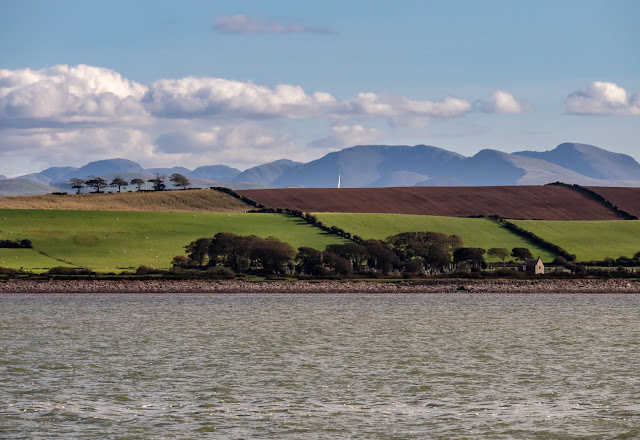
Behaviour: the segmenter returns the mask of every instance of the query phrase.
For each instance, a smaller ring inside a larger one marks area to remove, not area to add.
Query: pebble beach
[[[240,281],[236,280],[216,281],[191,280],[187,281],[153,280],[138,281],[126,280],[56,280],[44,281],[22,280],[10,280],[0,283],[0,293],[266,293],[423,293],[467,292],[472,293],[640,293],[640,281],[627,279],[591,280],[582,279],[560,280],[476,280],[449,279],[443,280],[398,281],[385,282],[365,281]]]

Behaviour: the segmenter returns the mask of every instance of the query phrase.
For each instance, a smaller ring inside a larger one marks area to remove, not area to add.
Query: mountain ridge
[[[435,146],[423,145],[358,145],[329,153],[318,159],[305,163],[282,159],[249,168],[243,171],[224,165],[205,165],[192,170],[178,166],[170,168],[143,168],[139,163],[121,158],[93,161],[81,167],[56,167],[14,178],[64,188],[71,177],[86,179],[90,175],[111,177],[118,175],[135,176],[145,179],[156,173],[168,175],[177,172],[190,178],[196,187],[227,186],[233,188],[299,187],[320,188],[337,187],[339,178],[343,188],[410,186],[478,186],[539,185],[557,181],[593,186],[615,186],[640,187],[640,164],[630,156],[587,144],[564,142],[553,149],[545,151],[520,151],[508,153],[493,149],[484,149],[469,157]]]

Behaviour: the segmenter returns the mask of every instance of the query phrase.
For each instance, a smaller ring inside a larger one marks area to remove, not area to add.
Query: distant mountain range
[[[0,181],[0,195],[38,194],[69,189],[68,180],[74,177],[85,179],[89,176],[100,176],[110,181],[117,175],[129,181],[134,178],[150,179],[156,174],[170,175],[176,173],[186,175],[195,187],[225,186],[237,189],[276,187],[336,187],[340,175],[341,187],[440,186],[537,185],[557,181],[595,186],[627,186],[640,187],[640,165],[630,156],[605,150],[596,146],[574,143],[563,143],[552,150],[543,152],[527,151],[509,153],[486,149],[469,158],[437,147],[424,145],[408,146],[364,145],[343,149],[306,164],[284,159],[257,166],[243,171],[223,165],[202,166],[192,170],[182,167],[145,169],[138,163],[120,158],[92,162],[82,167],[53,167],[39,172]]]
[[[288,168],[270,184],[275,187],[335,187],[340,174],[342,187],[429,186],[482,186],[505,185],[536,185],[559,181],[596,186],[640,186],[640,165],[630,156],[612,152],[587,144],[565,143],[548,152],[532,152],[528,151],[509,153],[486,149],[469,158],[437,147],[423,145],[409,146],[358,146],[331,153],[315,161]]]

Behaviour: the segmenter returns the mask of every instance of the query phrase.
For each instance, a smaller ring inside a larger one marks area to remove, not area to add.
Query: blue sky
[[[522,149],[548,150],[565,141],[584,142],[640,158],[640,81],[639,32],[640,2],[634,1],[349,1],[61,1],[3,1],[0,17],[0,174],[15,175],[61,165],[82,165],[91,160],[125,156],[147,167],[181,165],[188,167],[221,163],[243,168],[284,157],[304,161],[356,144],[430,144],[471,156],[485,147],[515,152]]]

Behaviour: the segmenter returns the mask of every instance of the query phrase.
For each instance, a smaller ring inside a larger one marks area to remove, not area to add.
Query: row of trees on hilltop
[[[135,178],[128,182],[119,176],[117,176],[109,183],[104,179],[100,177],[91,176],[85,180],[78,178],[74,178],[70,179],[69,184],[73,189],[77,190],[78,195],[83,188],[90,188],[96,193],[101,193],[106,187],[117,187],[117,192],[121,192],[121,189],[129,186],[129,185],[137,187],[137,191],[141,191],[143,186],[147,183],[150,183],[154,191],[161,191],[166,189],[165,179],[168,177],[161,174],[155,174],[155,177],[146,181],[140,178]],[[168,178],[177,187],[184,189],[191,185],[189,179],[183,175],[178,173],[174,173]]]
[[[435,232],[407,232],[388,237],[382,241],[371,239],[358,243],[330,244],[323,250],[318,250],[308,247],[301,247],[296,250],[289,244],[272,237],[264,239],[256,236],[240,236],[230,233],[219,233],[212,237],[201,238],[190,243],[185,247],[187,255],[174,256],[173,265],[185,267],[203,267],[224,266],[236,272],[255,271],[271,274],[276,273],[294,273],[313,275],[348,275],[354,272],[363,272],[390,273],[395,271],[407,273],[441,273],[456,271],[462,266],[473,269],[478,269],[486,267],[484,255],[488,252],[480,248],[464,247],[461,237]],[[489,255],[500,258],[503,262],[510,255],[520,260],[531,258],[531,252],[525,248],[515,248],[511,251],[501,248],[493,248],[488,251]]]

